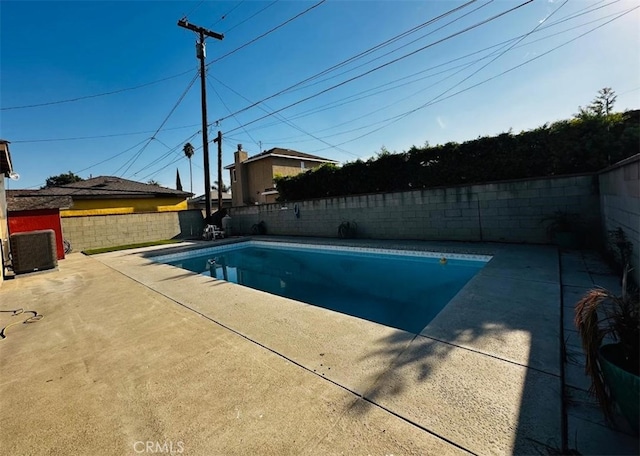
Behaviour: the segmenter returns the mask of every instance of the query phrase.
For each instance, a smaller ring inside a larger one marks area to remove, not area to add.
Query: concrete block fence
[[[640,153],[634,156],[622,161],[611,167],[602,171],[599,175],[600,201],[603,229],[605,233],[619,227],[623,229],[628,239],[633,245],[632,260],[633,273],[636,283],[640,284]]]
[[[358,237],[384,239],[446,240],[547,243],[546,223],[542,220],[559,210],[580,214],[584,233],[593,233],[593,226],[599,231],[599,201],[597,175],[590,174],[536,179],[508,181],[475,185],[428,189],[384,194],[372,194],[231,208],[230,212],[234,234],[249,234],[253,225],[261,221],[265,223],[268,234],[302,236],[337,237],[339,225],[344,221],[356,221],[358,229]],[[295,204],[299,210],[299,218],[295,213]]]
[[[62,229],[64,238],[69,241],[74,251],[107,247],[177,238],[197,238],[201,236],[204,226],[204,220],[200,210],[187,210],[187,211],[102,215],[71,217],[62,217]]]

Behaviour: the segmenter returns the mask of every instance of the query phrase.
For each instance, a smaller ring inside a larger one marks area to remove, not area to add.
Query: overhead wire
[[[242,21],[231,27],[223,32],[225,35],[229,33],[232,30],[243,24],[251,19],[261,13],[275,4],[280,0],[274,0],[274,1],[270,3],[266,6],[256,12]]]
[[[49,142],[69,141],[93,139],[110,138],[115,137],[130,136],[142,134],[152,133],[156,130],[145,130],[147,131],[130,132],[118,133],[103,135],[88,136],[76,137],[54,138],[29,139],[25,140],[12,140],[11,143],[26,143]],[[183,126],[167,128],[162,129],[165,131],[183,129],[188,128],[192,128],[201,124],[192,124]]]
[[[337,77],[355,70],[356,69],[362,67],[396,51],[396,49],[385,53],[357,66],[350,69],[307,85],[300,87],[294,90],[299,90],[313,86]],[[619,2],[621,0],[616,0],[597,8],[589,9],[606,0],[601,0],[594,5],[590,5],[582,10],[579,10],[568,17],[559,19],[560,23],[574,18]],[[403,47],[413,43],[430,35],[451,24],[454,21],[452,21],[430,32],[403,45]],[[490,4],[494,0],[490,0],[462,16],[461,18],[474,12]],[[590,11],[583,11],[588,10]]]
[[[626,10],[612,19],[589,30],[541,54],[535,56],[519,64],[477,83],[460,90],[443,98],[436,100],[431,100],[413,109],[372,124],[368,126],[386,122],[386,124],[357,137],[343,142],[337,145],[344,145],[362,138],[381,130],[398,121],[424,108],[451,98],[472,89],[498,78],[540,58],[565,46],[615,21],[639,8],[639,6]],[[328,148],[320,148],[311,152],[319,152]]]
[[[205,65],[209,66],[233,54],[272,33],[309,12],[318,7],[328,0],[321,0],[310,7],[299,13],[282,23],[274,27],[269,30],[234,49],[221,56],[214,59],[210,62]]]
[[[469,57],[499,46],[511,43],[533,33],[528,32],[482,49],[411,74],[362,91],[339,100],[328,103],[324,105],[306,110],[291,118],[296,119],[311,115],[370,97],[444,73],[460,67],[466,68],[470,65],[486,59],[500,51],[496,51],[471,62],[462,64],[437,73],[432,74],[382,90],[358,97],[358,96],[412,77]],[[314,133],[319,133],[336,128],[372,115],[401,102],[442,82],[458,73],[458,72],[407,96],[377,109],[355,118],[337,125],[318,130]],[[517,49],[588,25],[619,14],[617,12],[578,25],[524,44],[515,43],[513,49]],[[534,33],[557,25],[582,15],[576,14],[572,16],[567,16],[554,22],[538,28]],[[277,121],[253,128],[252,131],[276,125]],[[357,130],[362,128],[348,130],[326,137],[337,136]],[[282,140],[296,139],[301,136],[294,136]],[[618,3],[616,1],[608,4]]]
[[[198,78],[198,74],[196,74],[191,80],[176,102],[171,109],[155,132],[148,141],[132,159],[127,162],[116,170],[115,175],[123,168],[126,163],[130,163],[126,167],[122,172],[121,176],[125,174],[137,160],[155,137],[163,127],[180,104],[183,100],[193,85]]]
[[[413,40],[403,44],[399,47],[386,52],[356,66],[349,69],[312,83],[300,86],[288,92],[302,90],[317,85],[351,72],[369,64],[410,45],[431,35],[466,17],[491,4],[495,0],[489,0],[468,12]],[[378,50],[401,39],[430,24],[435,21],[435,19],[426,22],[410,30],[390,39],[371,49],[372,50]],[[367,51],[344,61],[345,63],[357,60],[372,52]],[[332,71],[344,65],[340,64],[332,67]],[[470,4],[470,2],[457,8],[461,9]],[[458,10],[452,10],[446,13],[447,15]]]
[[[525,6],[534,0],[527,0],[518,5],[500,13],[483,20],[473,25],[467,27],[446,37],[442,38],[420,48],[403,55],[358,75],[336,84],[311,95],[289,104],[277,110],[248,122],[242,126],[250,125],[273,115],[314,98],[336,88],[340,87],[372,73],[418,53],[452,38],[460,35],[492,21]],[[241,127],[237,127],[224,133],[236,131]]]
[[[213,84],[211,83],[210,79],[207,78],[207,82],[214,92],[222,104],[229,113],[233,112],[231,110],[222,98],[217,90]],[[250,137],[252,142],[259,146],[259,143],[255,141],[255,140],[248,131],[244,128],[243,129],[246,134]],[[240,126],[241,125],[243,124],[238,120],[236,116],[234,115],[233,117],[237,122]],[[209,75],[207,76],[211,77],[213,76]]]
[[[139,174],[143,171],[153,167],[172,155],[178,148],[187,142],[191,141],[197,134],[201,133],[201,131],[198,131],[176,144],[176,146],[170,148],[165,143],[160,143],[169,149],[167,152],[158,158],[150,162],[142,168],[137,171],[133,176],[137,176]],[[186,155],[180,155],[175,158],[169,163],[160,165],[160,167],[141,178],[143,180],[154,177],[165,169],[183,159],[187,159]],[[205,169],[196,164],[200,169]],[[193,150],[197,150],[203,146],[201,146]]]
[[[229,10],[228,12],[223,14],[219,20],[218,20],[209,27],[210,28],[211,28],[216,25],[223,20],[236,9],[245,2],[245,0],[241,0],[241,1]]]
[[[75,102],[95,98],[112,95],[135,90],[157,84],[169,80],[174,79],[192,72],[192,68],[182,72],[166,77],[140,84],[110,91],[75,97],[45,102],[14,106],[0,107],[0,111],[4,111],[33,108]],[[273,28],[266,33],[241,46],[228,54],[229,55],[245,47],[263,37],[273,32],[296,19],[320,4],[317,4],[293,17]],[[252,16],[246,19],[243,23],[266,9],[280,0],[276,0]],[[217,61],[228,55],[217,58]],[[327,0],[322,0],[321,3]]]
[[[105,92],[52,101],[25,105],[12,106],[4,107],[0,107],[0,111],[5,111],[40,107],[68,103],[117,94],[142,88],[153,85],[182,76],[186,74],[191,73],[192,69],[176,74],[141,84],[114,90]],[[276,0],[271,3],[256,13],[235,26],[224,32],[227,33],[234,28],[242,24],[273,5],[280,0]],[[615,0],[599,7],[593,10],[599,9],[621,1]],[[606,0],[601,0],[586,8],[591,8]],[[342,62],[338,64],[339,66],[346,62]],[[302,84],[307,81],[301,81]],[[587,11],[585,14],[592,11]],[[317,74],[312,77],[317,77]]]
[[[0,111],[14,110],[23,109],[46,106],[69,103],[94,98],[117,94],[142,88],[160,83],[168,80],[173,79],[192,72],[194,70],[190,69],[183,72],[170,76],[138,85],[101,93],[53,101],[17,106],[4,107],[0,108]]]
[[[104,163],[105,163],[116,158],[137,147],[149,139],[150,138],[146,138],[136,144],[135,145],[128,148],[123,151],[109,157],[98,162],[88,166],[75,172],[75,174],[78,174],[82,172]]]
[[[324,139],[316,136],[312,133],[308,132],[292,122],[288,119],[280,114],[276,114],[276,117],[286,124],[295,129],[310,137],[346,154],[358,157],[357,155],[349,151],[329,143]],[[247,98],[234,89],[230,87],[215,77],[211,76],[215,80],[226,88],[247,101],[250,102],[252,101]],[[261,106],[260,105],[260,109],[268,113],[269,111]],[[271,109],[266,103],[265,104],[265,108]],[[251,137],[246,129],[242,129]]]
[[[456,12],[478,0],[471,0],[466,3],[450,10],[404,32],[363,51],[326,69],[319,72],[262,99],[247,106],[233,113],[235,115],[246,111],[268,100],[290,91],[294,88],[334,70],[346,64],[387,45],[397,39],[413,32],[425,26],[432,24],[445,17]],[[219,118],[218,121],[221,121],[230,116]]]
[[[169,150],[158,157],[154,157],[154,159],[150,161],[135,172],[131,174],[132,177],[137,175],[151,168],[165,160],[173,154],[180,147],[187,142],[188,142],[201,132],[200,130],[182,140],[174,146],[169,148],[167,145],[160,141],[157,141]],[[170,164],[166,165],[162,164],[159,169],[150,174],[157,174]],[[173,163],[178,160],[187,157],[183,155],[178,157]],[[148,175],[147,176],[142,179],[146,179]]]
[[[566,0],[542,20],[530,31],[511,44],[504,46],[504,49],[499,54],[479,68],[437,96],[434,100],[436,100],[460,85],[474,76],[508,52],[541,27],[543,23],[565,6],[569,0]]]
[[[186,14],[185,13],[183,17],[185,20],[189,16],[201,6],[204,2],[204,0],[202,0]]]

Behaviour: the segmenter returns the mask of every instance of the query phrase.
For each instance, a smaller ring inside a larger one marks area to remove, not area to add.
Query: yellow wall
[[[233,172],[231,169],[231,175],[233,202],[233,206],[247,205],[251,205],[255,203],[269,203],[274,202],[278,195],[261,195],[265,190],[273,188],[275,184],[274,179],[275,175],[284,176],[294,176],[300,173],[324,164],[323,162],[311,161],[306,161],[302,158],[268,157],[241,165],[242,171],[237,170],[237,182],[233,182]],[[301,168],[301,162],[304,162],[305,167]]]
[[[248,179],[247,194],[244,196],[249,200],[244,202],[252,204],[255,202],[265,203],[265,198],[261,193],[265,191],[265,189],[273,187],[272,158],[265,158],[245,165],[246,174],[242,177]]]
[[[182,198],[135,198],[123,199],[100,199],[74,200],[72,208],[60,211],[61,217],[68,217],[94,215],[127,214],[143,212],[165,212],[187,210],[188,208],[187,200]]]

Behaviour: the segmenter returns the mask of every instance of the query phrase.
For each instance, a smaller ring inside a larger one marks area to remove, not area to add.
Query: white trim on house
[[[338,161],[326,159],[318,158],[313,158],[282,154],[272,153],[264,155],[253,157],[241,162],[243,164],[252,162],[260,160],[265,158],[272,157],[293,159],[303,161],[309,161],[325,163],[332,163],[336,164],[339,163]],[[231,169],[235,168],[235,164],[228,165],[223,169]]]

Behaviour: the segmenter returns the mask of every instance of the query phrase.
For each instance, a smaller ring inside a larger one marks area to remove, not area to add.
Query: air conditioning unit
[[[17,274],[52,269],[57,267],[57,256],[55,234],[54,230],[39,230],[34,231],[11,234],[10,239],[13,271]]]

